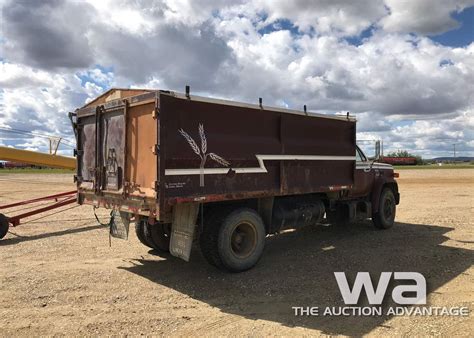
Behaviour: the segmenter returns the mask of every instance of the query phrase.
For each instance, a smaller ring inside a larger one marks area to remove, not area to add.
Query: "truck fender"
[[[394,179],[388,179],[383,177],[378,179],[377,179],[374,184],[374,188],[372,190],[371,199],[372,207],[372,211],[374,212],[379,209],[380,198],[382,191],[385,187],[390,187],[393,191],[396,200],[396,204],[400,203],[399,202],[398,184],[397,183]]]

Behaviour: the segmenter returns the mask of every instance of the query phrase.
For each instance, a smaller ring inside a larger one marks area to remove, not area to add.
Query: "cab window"
[[[356,161],[359,162],[366,161],[366,159],[364,155],[362,153],[358,147],[356,149]]]

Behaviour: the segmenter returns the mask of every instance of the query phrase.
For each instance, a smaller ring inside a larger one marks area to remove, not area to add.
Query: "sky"
[[[299,109],[306,105],[309,111],[328,114],[350,111],[357,119],[358,140],[384,140],[384,152],[406,150],[426,158],[452,155],[454,143],[458,156],[474,156],[474,0],[293,0],[218,1],[212,0],[136,0],[132,1],[1,0],[0,38],[0,145],[48,152],[49,142],[43,135],[62,136],[70,143],[60,146],[60,153],[71,155],[74,138],[67,114],[112,87],[130,87],[164,89],[183,92],[186,84],[194,94],[254,103],[262,96],[264,104]],[[6,131],[9,129],[34,132],[29,135]]]

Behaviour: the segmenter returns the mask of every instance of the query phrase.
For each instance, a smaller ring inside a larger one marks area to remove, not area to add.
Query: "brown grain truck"
[[[135,222],[136,234],[143,244],[157,250],[166,251],[187,261],[195,237],[205,258],[219,268],[231,271],[243,271],[254,266],[262,254],[266,237],[283,229],[315,224],[324,221],[335,224],[370,218],[377,228],[385,229],[393,226],[399,195],[392,166],[368,160],[356,144],[356,120],[350,116],[332,116],[264,106],[233,102],[157,90],[111,89],[74,113],[73,120],[77,137],[77,171],[78,203],[113,209],[116,215],[111,230],[115,235],[128,236],[128,222]]]

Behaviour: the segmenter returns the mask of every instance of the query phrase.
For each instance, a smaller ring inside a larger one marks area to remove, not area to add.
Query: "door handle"
[[[370,172],[371,170],[370,166],[369,168],[364,168],[364,172]]]

